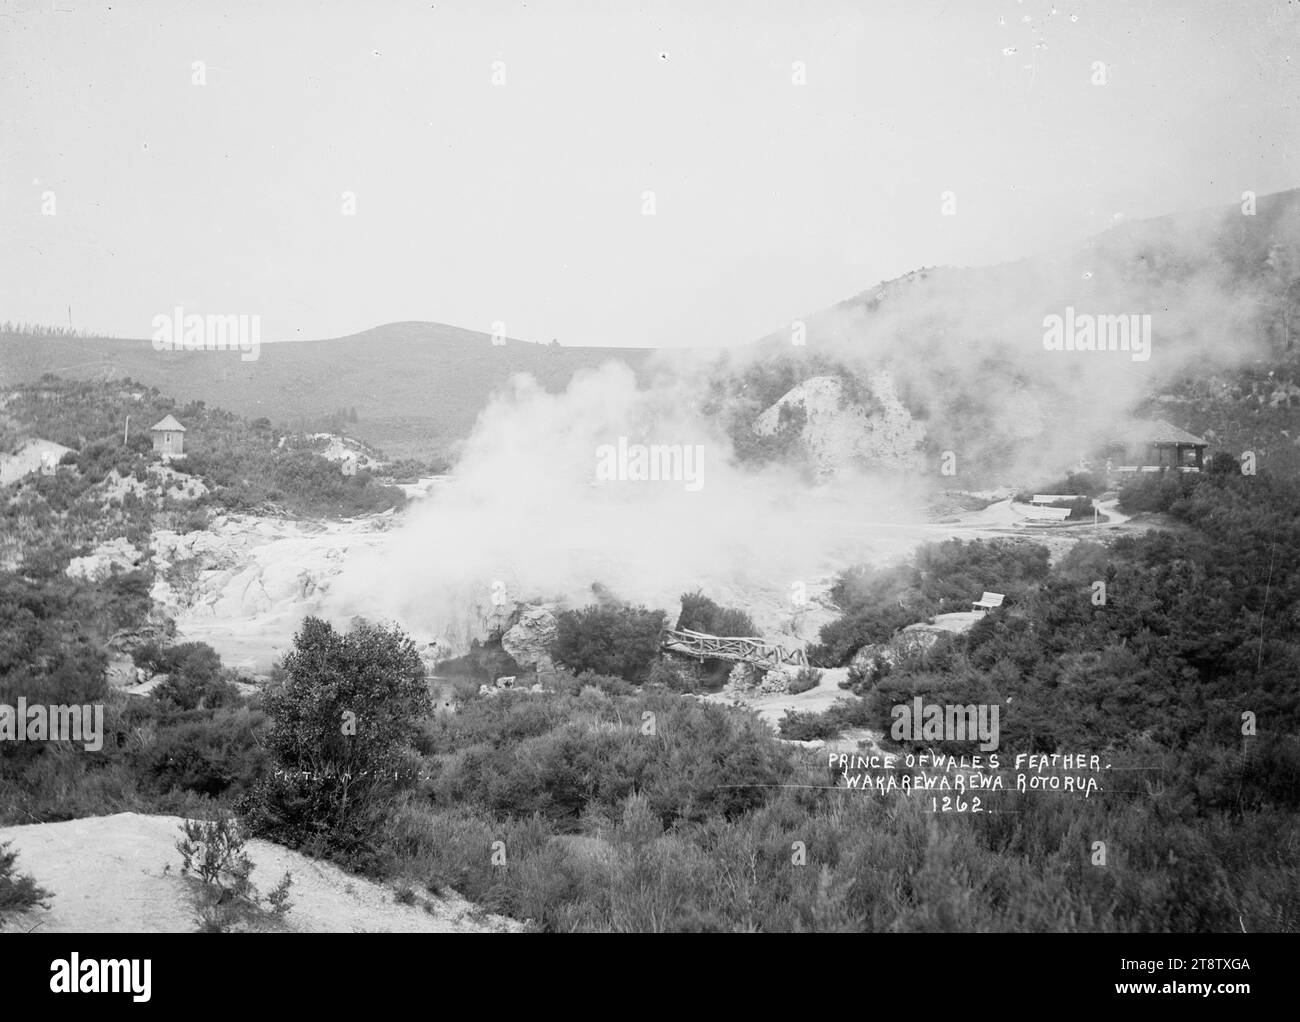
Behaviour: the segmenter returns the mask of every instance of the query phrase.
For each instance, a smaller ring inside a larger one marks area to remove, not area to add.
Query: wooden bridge
[[[661,646],[667,651],[700,659],[714,659],[751,663],[772,669],[784,666],[808,667],[807,656],[802,648],[789,649],[776,643],[769,643],[760,638],[714,636],[685,629],[667,629],[664,634]]]

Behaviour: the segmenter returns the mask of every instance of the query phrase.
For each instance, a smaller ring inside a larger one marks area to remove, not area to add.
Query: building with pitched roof
[[[186,429],[175,417],[169,414],[150,428],[153,441],[153,451],[162,456],[164,460],[183,456],[183,442]]]
[[[1143,421],[1139,420],[1126,424],[1105,448],[1108,467],[1121,473],[1174,471],[1199,472],[1204,468],[1207,441],[1163,420]]]

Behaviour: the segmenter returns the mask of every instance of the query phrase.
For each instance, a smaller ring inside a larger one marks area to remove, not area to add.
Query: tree
[[[676,625],[676,629],[686,629],[724,637],[752,637],[758,634],[757,627],[747,613],[739,609],[722,607],[700,592],[684,593],[681,598],[682,608]]]
[[[410,753],[422,721],[434,711],[415,643],[399,629],[361,623],[343,636],[325,621],[308,616],[294,640],[294,649],[283,660],[284,685],[267,695],[264,705],[271,720],[266,742],[278,769],[260,782],[243,807],[253,831],[299,847],[320,836],[328,847],[352,850],[367,839],[385,801],[414,776]]]
[[[651,611],[644,607],[592,605],[580,610],[563,612],[558,616],[554,653],[558,660],[576,673],[585,671],[618,676],[636,684],[644,680],[658,654],[666,616],[660,611]]]

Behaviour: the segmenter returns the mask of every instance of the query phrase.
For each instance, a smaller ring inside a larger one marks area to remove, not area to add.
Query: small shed
[[[183,443],[185,427],[170,414],[151,427],[154,452],[161,455],[165,459],[183,456]]]
[[[1123,437],[1117,437],[1106,450],[1113,460],[1119,460],[1118,472],[1152,472],[1169,470],[1187,472],[1198,472],[1204,468],[1204,457],[1208,442],[1163,420],[1134,422],[1128,426]]]

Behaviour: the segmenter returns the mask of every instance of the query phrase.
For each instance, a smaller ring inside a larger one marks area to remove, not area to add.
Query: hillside
[[[1051,475],[1078,458],[1092,440],[1132,413],[1166,419],[1209,440],[1214,449],[1252,450],[1276,472],[1300,473],[1300,437],[1294,429],[1300,392],[1300,189],[1259,198],[1253,216],[1234,205],[1128,223],[1059,250],[997,266],[922,268],[805,317],[803,344],[793,344],[789,325],[761,339],[753,349],[737,354],[714,384],[714,403],[742,454],[759,460],[787,456],[801,429],[806,443],[809,431],[799,416],[789,415],[798,428],[754,437],[753,422],[803,382],[822,375],[845,380],[845,412],[879,419],[890,411],[874,382],[887,370],[905,407],[924,428],[923,471],[933,472],[943,450],[955,452],[959,480],[990,485],[1015,475]],[[1124,318],[1131,326],[1149,316],[1150,342],[1146,350],[1048,350],[1044,344],[1046,317],[1068,315]],[[911,430],[901,428],[904,444],[877,463],[886,466],[911,454]],[[853,437],[862,448],[874,445],[869,429]]]
[[[548,390],[562,389],[575,372],[617,358],[639,371],[650,353],[644,349],[569,348],[510,340],[495,346],[489,334],[433,323],[393,323],[339,339],[261,345],[258,359],[244,362],[238,351],[155,351],[148,339],[133,340],[26,335],[0,332],[0,388],[36,379],[48,371],[71,379],[131,378],[185,402],[201,400],[252,419],[266,417],[275,423],[296,424],[324,417],[343,407],[357,410],[348,432],[394,456],[427,459],[453,454],[456,443],[466,437],[492,391],[517,373],[528,373]]]

